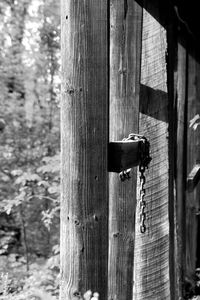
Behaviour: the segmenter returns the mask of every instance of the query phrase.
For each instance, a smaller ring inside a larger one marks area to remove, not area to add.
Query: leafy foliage
[[[60,83],[59,79],[60,51],[59,38],[60,32],[59,3],[51,0],[2,0],[0,4],[0,29],[2,33],[0,37],[1,50],[0,55],[0,134],[1,138],[0,153],[0,241],[0,273],[8,274],[6,284],[9,290],[0,290],[0,300],[1,294],[11,299],[28,299],[30,290],[37,289],[38,298],[57,297],[58,291],[56,280],[59,270],[59,187],[60,183],[59,158],[60,131],[59,126],[59,95]]]

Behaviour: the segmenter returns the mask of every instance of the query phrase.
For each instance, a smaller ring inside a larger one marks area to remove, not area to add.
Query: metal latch
[[[108,154],[108,161],[109,165],[108,170],[111,172],[118,172],[120,177],[121,181],[125,181],[126,179],[130,179],[130,171],[132,167],[139,166],[140,180],[140,197],[139,201],[140,209],[140,233],[146,233],[146,227],[145,223],[146,219],[146,208],[145,193],[146,195],[145,185],[146,181],[145,172],[151,160],[150,153],[150,145],[148,141],[145,136],[134,134],[130,134],[127,138],[122,141],[118,141],[109,143]]]
[[[149,152],[150,150],[150,146],[148,141],[144,136],[136,134],[130,134],[129,136],[121,141],[117,141],[111,142],[109,143],[108,152],[108,171],[111,172],[115,172],[119,173],[121,172],[125,172],[131,168],[134,167],[141,165],[148,166],[148,165],[151,160]]]

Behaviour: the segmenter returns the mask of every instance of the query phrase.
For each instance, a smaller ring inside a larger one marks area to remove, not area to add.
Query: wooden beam
[[[90,289],[99,292],[101,299],[107,299],[107,269],[108,247],[108,190],[107,155],[108,133],[108,55],[107,0],[89,0],[83,1],[61,0],[61,37],[62,59],[62,92],[61,115],[61,149],[62,157],[61,168],[62,172],[61,181],[61,282],[60,299],[65,300],[80,299],[80,295]]]
[[[175,187],[176,191],[175,208],[175,256],[176,278],[176,293],[178,299],[184,297],[184,287],[185,259],[185,227],[186,223],[185,216],[185,202],[186,180],[186,146],[187,148],[185,132],[186,120],[186,95],[187,91],[186,88],[187,80],[186,82],[187,59],[187,53],[185,43],[186,42],[179,37],[178,44],[178,51],[177,74],[177,85],[176,89],[177,97],[177,133],[176,156],[177,160],[176,167],[176,178]]]
[[[141,6],[134,0],[111,0],[110,3],[110,114],[110,134],[109,138],[111,142],[122,139],[132,133],[138,133],[139,97],[139,85],[140,71],[141,49],[141,32],[142,10]],[[120,182],[118,174],[110,173],[109,188],[110,207],[109,226],[109,290],[108,299],[118,299],[123,300],[132,299],[133,266],[134,246],[134,228],[136,195],[136,168],[132,172],[130,181]]]
[[[140,110],[139,133],[147,137],[150,143],[151,155],[152,159],[149,168],[145,173],[146,177],[146,182],[145,186],[146,192],[144,199],[147,203],[145,208],[146,218],[145,224],[147,228],[145,233],[140,233],[140,203],[139,199],[140,185],[138,185],[138,203],[136,211],[136,227],[135,246],[134,269],[134,299],[140,300],[149,299],[170,299],[169,262],[169,216],[168,212],[169,192],[169,156],[168,133],[168,100],[167,81],[166,58],[167,45],[166,36],[166,29],[160,24],[166,24],[165,14],[162,14],[161,8],[163,4],[159,1],[144,1],[143,24],[141,85]]]
[[[176,243],[175,239],[176,235],[176,206],[175,208],[176,198],[175,182],[176,178],[176,165],[177,161],[176,157],[177,137],[176,133],[177,129],[177,108],[176,104],[177,100],[177,58],[178,54],[177,47],[177,28],[175,20],[175,14],[173,6],[169,6],[168,12],[167,33],[168,52],[166,57],[167,59],[167,84],[168,88],[169,110],[169,265],[170,287],[170,295],[171,299],[178,299],[177,293],[176,274]]]
[[[189,188],[186,197],[186,265],[185,276],[190,282],[190,289],[192,290],[196,283],[194,278],[195,278],[197,258],[197,236],[198,218],[196,214],[199,210],[200,200],[199,191],[200,193],[200,186],[198,185],[200,174],[200,130],[199,125],[195,131],[195,127],[189,127],[190,122],[194,117],[200,113],[200,91],[199,87],[200,73],[199,51],[197,50],[198,44],[190,43],[188,50],[188,77],[187,88],[188,86],[187,97],[188,101],[187,106],[187,116],[186,123],[187,129],[186,133],[187,145],[187,172],[188,178],[187,187]],[[192,291],[186,291],[190,293]]]

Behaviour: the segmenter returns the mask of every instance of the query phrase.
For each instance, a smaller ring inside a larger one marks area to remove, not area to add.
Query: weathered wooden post
[[[186,164],[187,160],[186,153],[186,146],[187,148],[185,132],[187,132],[185,127],[186,117],[186,88],[187,82],[186,78],[187,62],[187,52],[185,44],[185,41],[179,38],[178,40],[177,59],[177,84],[176,88],[177,98],[177,134],[176,155],[177,159],[176,166],[176,175],[175,186],[176,190],[175,201],[175,253],[176,265],[175,269],[176,289],[176,296],[178,299],[183,297],[184,290],[183,287],[184,280],[183,276],[185,272],[185,206],[186,180]]]
[[[139,86],[140,74],[141,52],[141,35],[142,7],[136,1],[130,0],[111,0],[110,3],[110,113],[110,135],[109,137],[110,141],[121,140],[127,137],[131,133],[138,133],[139,104]],[[132,299],[133,266],[134,244],[134,228],[135,216],[136,194],[136,168],[134,168],[131,174],[131,180],[124,182],[120,182],[119,175],[115,173],[110,173],[109,188],[110,207],[109,226],[109,288],[108,299],[114,299],[123,300]]]
[[[62,154],[61,167],[62,173],[61,178],[61,284],[60,299],[64,300],[79,299],[80,294],[89,289],[99,292],[101,299],[107,299],[107,263],[108,241],[108,190],[107,155],[108,131],[108,87],[107,6],[107,0],[87,0],[83,1],[69,0],[61,0],[61,16],[62,78],[61,132],[61,150]]]
[[[199,176],[200,150],[200,130],[199,126],[195,127],[199,121],[199,120],[191,126],[194,118],[200,114],[200,89],[199,85],[200,79],[200,70],[199,53],[198,46],[194,42],[189,44],[188,55],[188,73],[187,80],[188,78],[187,89],[187,117],[186,121],[187,131],[187,137],[185,137],[187,140],[187,176],[188,180],[187,184],[186,203],[186,210],[185,214],[186,224],[186,275],[186,280],[190,281],[191,286],[190,289],[192,290],[196,284],[195,279],[196,268],[200,266],[197,263],[197,256],[199,255],[197,251],[198,239],[197,234],[199,218],[200,196]],[[189,178],[193,182],[189,187]]]
[[[191,297],[195,290],[195,276],[196,262],[197,240],[197,218],[196,214],[199,206],[199,187],[197,186],[199,175],[199,161],[200,157],[199,146],[200,141],[198,132],[191,126],[193,118],[200,113],[199,90],[197,82],[200,74],[200,67],[196,50],[195,39],[191,38],[191,34],[186,31],[179,18],[174,20],[173,29],[169,35],[173,40],[169,40],[168,51],[170,58],[168,62],[169,80],[168,84],[170,92],[170,114],[171,118],[169,121],[172,125],[169,134],[169,139],[171,158],[170,183],[175,191],[170,196],[169,202],[170,226],[171,230],[170,245],[170,272],[171,294],[171,299],[179,299]],[[177,10],[175,12],[177,18]]]
[[[146,192],[145,196],[146,206],[145,211],[146,217],[145,222],[147,229],[144,234],[140,232],[140,227],[141,223],[140,216],[141,212],[140,199],[140,191],[138,191],[138,202],[136,220],[135,254],[134,261],[134,300],[153,299],[170,299],[169,266],[169,217],[168,213],[169,189],[169,157],[168,134],[168,102],[167,79],[166,58],[167,40],[166,31],[162,24],[167,22],[160,17],[164,16],[161,10],[163,4],[159,1],[144,1],[143,24],[142,54],[140,110],[139,132],[147,137],[150,142],[152,160],[150,164],[149,169],[145,172],[146,178],[145,188]]]

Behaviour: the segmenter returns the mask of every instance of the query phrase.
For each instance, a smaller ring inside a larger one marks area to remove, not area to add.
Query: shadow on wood
[[[162,110],[166,111],[168,106],[168,94],[165,92],[161,90],[152,88],[146,85],[142,84],[140,86],[140,113],[150,116],[158,120],[160,120],[164,122],[168,122],[168,117],[166,113],[161,113]]]

